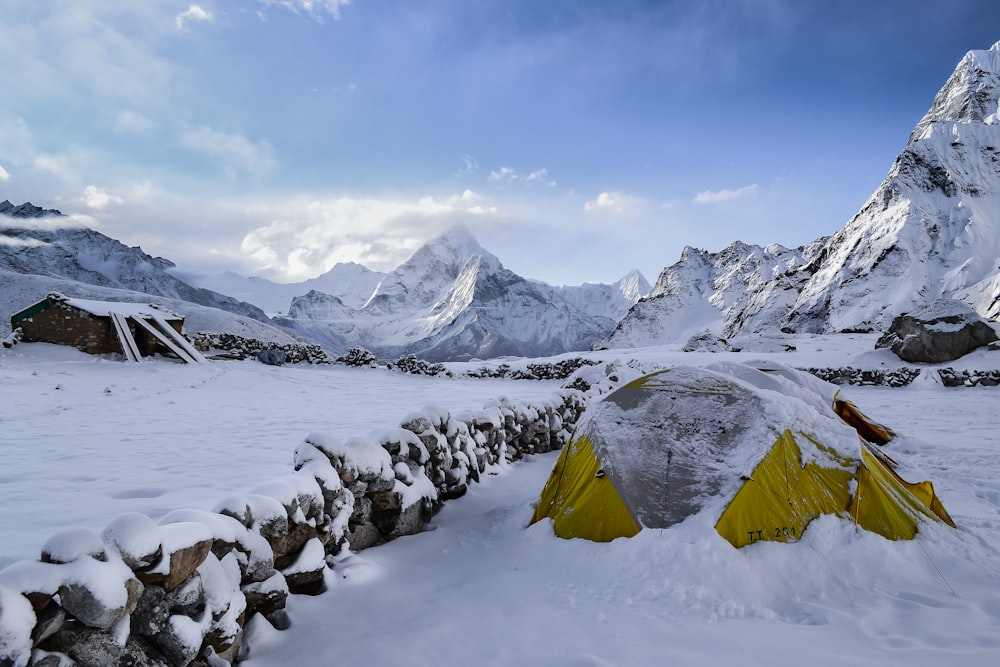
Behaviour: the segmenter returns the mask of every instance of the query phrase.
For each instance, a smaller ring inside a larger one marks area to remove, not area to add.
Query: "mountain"
[[[163,258],[153,258],[137,247],[129,247],[114,239],[70,220],[56,211],[0,219],[0,267],[20,273],[31,273],[66,279],[97,286],[135,291],[221,309],[265,322],[269,319],[259,308],[224,295],[189,285],[169,273],[174,264]],[[12,210],[43,211],[27,203]]]
[[[188,330],[232,333],[274,342],[292,342],[296,338],[269,325],[269,319],[259,308],[224,295],[189,285],[168,273],[175,266],[167,259],[150,257],[139,248],[133,248],[77,223],[56,210],[39,208],[29,202],[16,206],[5,200],[0,205],[0,316],[0,330],[7,330],[10,315],[36,302],[52,291],[80,298],[100,299],[157,303],[186,317]]]
[[[541,356],[590,348],[593,342],[611,332],[616,324],[616,313],[624,313],[647,283],[636,271],[615,285],[585,285],[578,288],[559,288],[523,278],[503,267],[499,259],[482,248],[464,227],[453,228],[425,244],[398,268],[384,276],[359,308],[350,299],[314,290],[292,301],[287,318],[276,319],[280,324],[338,350],[354,346],[365,347],[383,359],[411,353],[431,361],[497,357],[502,355]]]
[[[1000,315],[997,286],[1000,251],[1000,129],[996,115],[1000,90],[1000,42],[987,51],[971,51],[963,58],[915,129],[881,185],[849,223],[827,241],[796,303],[787,314],[783,325],[793,330],[813,332],[884,328],[897,314],[940,298],[960,298],[986,317]]]
[[[736,241],[717,254],[690,247],[684,249],[678,262],[664,269],[649,294],[635,304],[610,336],[599,343],[600,347],[633,347],[680,341],[706,329],[721,333],[734,311],[750,308],[747,301],[781,276],[794,272],[809,262],[808,247],[791,250],[776,244],[764,248]],[[771,307],[777,297],[785,298],[786,289],[771,292],[764,301]]]
[[[337,263],[327,272],[315,278],[295,283],[277,283],[261,277],[245,277],[234,272],[228,272],[212,275],[205,275],[172,271],[177,277],[193,285],[229,295],[258,306],[270,316],[286,314],[294,297],[315,291],[334,296],[352,307],[359,308],[364,304],[385,275],[355,263]]]
[[[637,270],[632,270],[617,282],[611,284],[595,283],[585,283],[579,286],[562,286],[556,288],[568,302],[586,313],[619,321],[625,316],[632,305],[650,292],[652,288],[641,273]]]
[[[1000,126],[997,111],[1000,100],[1000,41],[989,50],[968,52],[935,98],[881,184],[842,230],[794,250],[733,244],[719,254],[686,248],[679,262],[663,270],[651,293],[632,308],[605,344],[619,347],[683,341],[693,330],[707,328],[730,337],[759,332],[814,333],[884,330],[895,316],[941,298],[959,298],[987,318],[1000,316]]]

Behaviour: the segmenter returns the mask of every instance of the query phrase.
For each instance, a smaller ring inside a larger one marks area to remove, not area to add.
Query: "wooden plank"
[[[169,349],[176,354],[179,358],[188,363],[196,363],[195,359],[177,345],[165,334],[159,330],[142,317],[137,316],[132,318],[135,322],[157,338],[162,343]]]
[[[125,316],[120,313],[114,312],[110,312],[109,314],[115,328],[125,356],[128,361],[135,362],[141,362],[142,358],[135,340],[128,326]]]
[[[159,313],[152,313],[150,316],[160,327],[166,335],[167,335],[192,358],[194,362],[203,362],[207,361],[203,355],[181,334],[176,331]]]

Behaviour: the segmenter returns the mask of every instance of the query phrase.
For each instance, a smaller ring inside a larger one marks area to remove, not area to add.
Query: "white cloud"
[[[69,179],[72,175],[72,171],[65,156],[58,156],[42,153],[35,156],[33,163],[33,167],[41,171],[47,172],[64,179]]]
[[[458,173],[461,174],[471,174],[478,171],[478,164],[474,157],[468,154],[462,155],[463,166]]]
[[[187,22],[211,22],[214,18],[213,14],[204,9],[200,6],[192,3],[187,10],[176,15],[175,20],[176,27],[180,30],[185,30]]]
[[[584,204],[584,211],[588,213],[599,213],[622,214],[626,213],[638,205],[642,203],[643,199],[617,191],[600,193],[597,198]]]
[[[9,172],[0,165],[0,182],[6,182],[10,180],[10,176]]]
[[[508,167],[500,167],[500,169],[491,171],[488,178],[491,181],[506,181],[511,182],[517,179],[516,171],[512,168]]]
[[[547,169],[543,167],[531,172],[526,176],[520,175],[514,168],[503,166],[496,170],[492,170],[487,179],[494,182],[499,182],[514,183],[521,182],[529,184],[543,184],[550,187],[554,187],[557,185],[556,181],[549,179]]]
[[[115,126],[115,131],[120,134],[133,135],[149,135],[156,127],[156,123],[144,115],[138,112],[129,110],[126,110],[118,113]]]
[[[467,190],[462,193],[446,197],[427,196],[415,199],[388,199],[343,197],[325,200],[303,200],[274,204],[270,212],[275,216],[272,221],[247,233],[241,242],[241,252],[256,261],[255,271],[286,281],[303,280],[323,273],[337,263],[357,262],[375,270],[391,270],[404,261],[431,236],[456,223],[477,224],[496,217],[498,210],[474,192]]]
[[[259,0],[264,6],[277,6],[291,11],[295,13],[304,13],[314,20],[321,22],[325,14],[336,20],[340,20],[340,8],[350,4],[350,0]]]
[[[704,191],[700,192],[694,197],[693,202],[699,204],[709,204],[732,200],[755,194],[758,190],[758,185],[757,183],[734,189],[724,189],[716,191]]]
[[[271,171],[276,165],[272,147],[267,141],[254,142],[237,133],[226,133],[204,125],[195,128],[189,128],[181,133],[180,143],[189,149],[215,159],[229,168],[255,173]]]
[[[120,197],[110,194],[105,190],[92,185],[87,185],[84,190],[84,203],[88,208],[100,210],[105,208],[110,204],[122,204],[124,200]]]

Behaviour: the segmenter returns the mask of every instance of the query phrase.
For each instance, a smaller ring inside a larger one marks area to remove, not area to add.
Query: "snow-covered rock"
[[[909,362],[943,363],[957,359],[974,350],[998,340],[996,331],[964,303],[954,300],[941,300],[922,308],[897,316],[893,321],[888,332],[877,340],[876,348],[889,348],[902,359]]]

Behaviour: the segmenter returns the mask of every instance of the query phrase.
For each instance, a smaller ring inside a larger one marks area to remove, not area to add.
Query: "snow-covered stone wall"
[[[312,434],[294,451],[294,469],[287,476],[218,503],[214,510],[177,510],[156,521],[136,512],[119,516],[100,533],[78,528],[53,536],[44,546],[38,561],[20,561],[0,571],[0,667],[81,667],[126,664],[142,667],[217,667],[239,661],[245,624],[258,613],[278,628],[285,627],[284,607],[289,594],[323,593],[326,570],[343,549],[357,550],[418,531],[444,501],[462,496],[470,483],[526,455],[561,448],[567,441],[588,400],[580,391],[563,390],[540,406],[500,400],[472,413],[453,415],[445,410],[415,413],[374,440]]]

